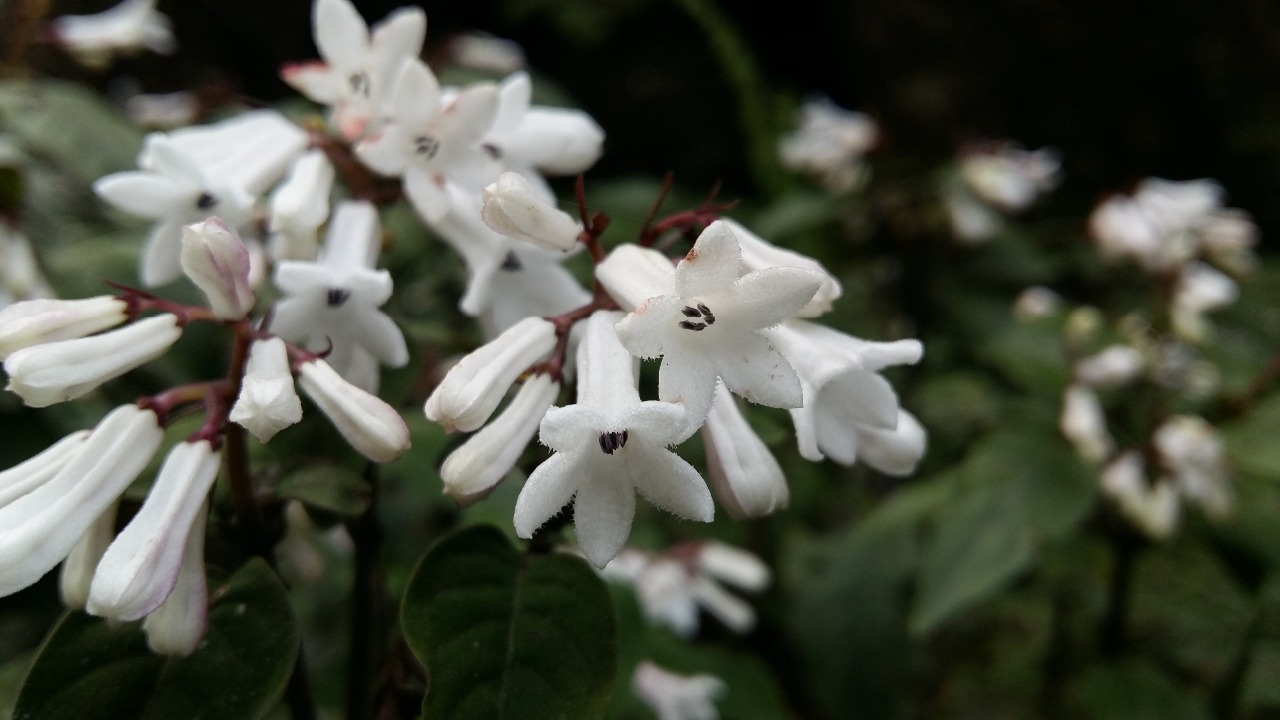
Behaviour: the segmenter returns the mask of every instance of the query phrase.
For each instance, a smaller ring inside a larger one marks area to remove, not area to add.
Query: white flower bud
[[[721,581],[750,592],[759,592],[767,588],[772,580],[772,574],[767,565],[757,555],[727,544],[713,540],[701,545],[696,561],[703,572]]]
[[[1073,444],[1081,457],[1092,463],[1100,463],[1114,450],[1114,443],[1107,429],[1105,415],[1096,395],[1091,388],[1081,385],[1071,385],[1065,391],[1062,411],[1060,419],[1060,428],[1065,437]]]
[[[127,304],[119,298],[105,295],[78,300],[39,299],[16,303],[0,309],[0,360],[18,350],[49,342],[79,338],[118,325],[126,319]]]
[[[674,286],[675,268],[671,260],[658,251],[632,244],[622,244],[615,248],[595,269],[596,278],[624,311],[633,310],[644,303],[647,299],[672,292]]]
[[[637,697],[656,713],[659,720],[716,720],[720,717],[713,702],[725,693],[727,687],[719,678],[703,674],[688,676],[672,673],[648,661],[642,661],[637,666],[632,679],[632,687]]]
[[[746,420],[730,392],[719,381],[711,409],[702,428],[702,435],[707,455],[707,468],[712,487],[721,503],[734,519],[762,517],[786,506],[789,500],[789,491],[785,477],[777,461]]]
[[[465,507],[486,497],[514,466],[539,427],[540,422],[559,393],[559,384],[546,374],[539,374],[529,379],[521,386],[508,406],[496,417],[450,454],[440,468],[445,493],[454,497],[461,506]]]
[[[16,466],[0,473],[0,508],[3,508],[19,498],[35,490],[53,478],[71,459],[89,435],[89,431],[77,431],[65,437],[39,454]]]
[[[145,618],[143,628],[149,647],[158,654],[186,657],[196,650],[208,627],[208,597],[204,558],[205,532],[209,500],[205,499],[205,505],[197,511],[184,545],[182,562],[176,583],[164,602]]]
[[[1083,359],[1076,365],[1075,374],[1079,381],[1094,387],[1112,387],[1122,385],[1136,378],[1141,372],[1144,366],[1142,354],[1132,346],[1116,344],[1108,347],[1096,354]]]
[[[277,432],[300,421],[302,416],[301,402],[295,390],[284,341],[274,337],[255,342],[251,348],[239,396],[229,415],[229,420],[243,426],[263,443],[268,442]]]
[[[277,187],[270,200],[270,229],[273,234],[273,248],[276,259],[313,260],[316,254],[318,229],[329,216],[329,197],[336,172],[322,150],[310,150],[295,162],[287,178]]]
[[[320,360],[305,362],[299,369],[299,385],[324,413],[343,437],[362,455],[376,462],[389,462],[401,456],[410,446],[409,430],[400,414],[384,401],[344,380],[330,365]]]
[[[566,213],[548,202],[547,198],[523,176],[514,172],[504,172],[497,181],[483,189],[483,220],[493,230],[505,236],[525,241],[548,250],[568,251],[576,247],[581,229],[580,224]]]
[[[112,503],[88,528],[63,562],[59,579],[60,591],[64,605],[71,609],[83,610],[87,602],[93,577],[98,564],[115,536],[115,527],[118,505],[118,501]]]
[[[91,525],[124,491],[148,463],[163,439],[163,432],[154,413],[130,404],[115,409],[100,422],[53,478],[0,510],[0,597],[10,595],[31,585],[66,557]]]
[[[840,283],[822,264],[810,257],[777,246],[765,240],[732,219],[720,218],[731,227],[739,242],[742,255],[741,275],[770,267],[793,267],[812,270],[823,275],[822,284],[812,300],[798,313],[798,317],[814,317],[824,314],[832,308],[834,301],[841,297],[843,291]]]
[[[83,396],[102,384],[162,355],[180,336],[182,332],[174,315],[165,314],[138,321],[122,328],[90,337],[58,341],[19,350],[5,359],[4,366],[10,378],[7,388],[22,397],[25,404],[31,407],[44,407]]]
[[[447,431],[472,431],[484,424],[496,409],[512,383],[532,365],[548,356],[556,344],[555,326],[543,318],[529,317],[521,321],[459,361],[446,375],[425,403],[424,412],[428,418],[443,425]]]
[[[225,319],[240,319],[251,311],[256,300],[250,282],[250,255],[245,245],[235,233],[217,217],[211,217],[203,222],[184,226],[182,230],[182,246],[180,260],[184,272],[206,296],[215,315]]]

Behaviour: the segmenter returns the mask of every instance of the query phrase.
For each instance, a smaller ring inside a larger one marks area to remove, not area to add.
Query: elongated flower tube
[[[44,407],[83,396],[102,384],[160,356],[180,337],[182,331],[175,316],[163,314],[138,321],[122,328],[90,337],[58,341],[19,350],[5,359],[4,366],[10,377],[7,388],[22,397],[25,404],[31,407]]]
[[[733,518],[738,519],[764,516],[785,507],[789,500],[789,492],[783,472],[775,458],[748,423],[732,395],[723,384],[719,382],[712,408],[702,429],[702,436],[707,453],[708,474],[716,496]]]
[[[316,360],[303,363],[299,369],[299,384],[353,448],[369,459],[378,462],[389,462],[401,456],[410,446],[409,431],[400,414],[384,401],[346,381],[325,361]]]
[[[58,474],[72,459],[90,433],[86,431],[77,431],[65,437],[39,454],[16,466],[0,473],[0,508],[4,508],[16,500],[40,487]]]
[[[130,404],[113,409],[95,428],[57,475],[38,488],[0,509],[0,597],[10,595],[31,585],[68,555],[90,525],[114,502],[145,467],[163,439],[163,432],[154,413]]]
[[[4,359],[17,350],[50,342],[79,338],[113,327],[126,319],[127,304],[118,297],[104,296],[75,300],[39,299],[16,303],[0,309],[0,359]]]
[[[279,431],[300,421],[302,416],[301,402],[296,392],[284,341],[275,337],[255,342],[251,348],[239,396],[229,415],[229,420],[244,427],[265,444]]]
[[[523,176],[514,172],[505,172],[492,184],[483,189],[483,220],[490,228],[505,236],[525,241],[548,250],[569,251],[576,245],[581,228],[580,224],[553,204]]]
[[[531,317],[523,320],[465,357],[452,368],[426,401],[424,412],[428,418],[443,425],[447,431],[472,431],[483,425],[493,413],[514,381],[534,364],[547,357],[554,348],[556,341],[555,326],[545,319]]]
[[[196,514],[184,546],[181,568],[172,591],[161,605],[148,615],[142,624],[148,645],[156,653],[165,655],[188,656],[196,650],[208,627],[208,594],[204,558],[205,528],[207,520],[209,499]]]
[[[155,610],[174,589],[183,560],[183,550],[197,512],[203,505],[220,467],[221,459],[208,440],[178,443],[167,455],[155,482],[139,512],[109,547],[97,567],[86,607],[88,613],[122,621],[136,620]]]
[[[486,497],[515,465],[526,447],[536,433],[540,422],[559,393],[560,384],[545,374],[539,374],[525,381],[506,408],[448,456],[440,468],[440,475],[445,485],[445,493],[454,497],[461,506],[465,507]]]
[[[63,562],[59,579],[60,591],[63,602],[68,608],[83,610],[87,603],[94,574],[98,564],[115,537],[115,527],[119,502],[115,501],[90,526]]]
[[[182,230],[182,246],[180,261],[183,271],[206,296],[215,315],[225,319],[240,319],[252,310],[255,300],[254,293],[250,284],[250,256],[246,246],[234,232],[218,218],[212,217],[203,222],[184,226]]]

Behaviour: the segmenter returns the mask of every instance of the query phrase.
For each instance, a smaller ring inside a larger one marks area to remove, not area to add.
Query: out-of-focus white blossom
[[[1140,351],[1128,345],[1118,344],[1112,345],[1093,355],[1080,360],[1075,367],[1074,374],[1078,381],[1093,387],[1113,387],[1125,384],[1139,376],[1144,368],[1144,359]]]
[[[255,297],[250,281],[250,259],[248,250],[238,236],[218,218],[212,217],[203,222],[183,227],[180,261],[184,272],[207,297],[215,316],[226,319],[238,319],[247,315],[253,308]]]
[[[451,61],[461,66],[482,71],[504,74],[515,72],[523,68],[526,63],[525,55],[521,46],[514,41],[479,32],[469,32],[452,36],[447,45],[447,51]]]
[[[125,0],[106,10],[92,15],[66,15],[53,19],[50,28],[57,42],[82,64],[94,68],[106,68],[115,54],[134,54],[144,48],[160,54],[172,54],[177,47],[168,18],[156,10],[156,0]]]
[[[879,127],[869,115],[844,109],[824,98],[807,101],[797,112],[796,130],[780,139],[779,154],[783,164],[794,171],[815,175],[830,192],[839,193],[855,190],[862,185],[868,174],[863,158],[879,141]]]
[[[410,438],[407,426],[398,412],[384,401],[345,380],[327,363],[321,360],[303,362],[299,369],[299,385],[316,404],[348,443],[365,457],[375,462],[390,462],[401,456],[410,446]]]
[[[0,218],[0,309],[13,302],[54,297],[54,293],[40,268],[28,238],[21,230]],[[4,151],[1,137],[0,139],[0,152]]]
[[[284,340],[273,338],[255,341],[251,347],[239,395],[230,412],[228,419],[246,428],[261,442],[266,443],[279,431],[300,421],[302,416],[301,402],[295,389]]]
[[[1060,161],[1055,151],[1047,148],[1030,151],[1008,142],[971,147],[963,152],[959,161],[958,178],[944,189],[944,201],[950,213],[954,233],[961,241],[980,242],[992,238],[1002,230],[1004,225],[1003,214],[1021,212],[1027,208],[1042,194],[1057,186],[1060,176]]]
[[[21,349],[50,342],[79,338],[118,325],[126,319],[127,304],[121,299],[106,295],[77,300],[37,299],[16,303],[0,309],[0,360]]]
[[[191,124],[196,120],[200,109],[200,102],[192,92],[179,91],[170,93],[156,94],[134,94],[125,101],[124,112],[131,121],[146,128],[168,129]]]
[[[281,113],[272,109],[259,109],[242,113],[217,122],[180,128],[166,134],[154,133],[148,137],[139,156],[139,167],[146,170],[157,170],[154,141],[161,138],[170,143],[185,156],[207,177],[218,183],[236,187],[253,199],[262,196],[281,178],[294,160],[307,149],[309,138],[307,132]],[[233,226],[239,226],[243,220],[229,216],[220,206],[216,213]]]
[[[1233,503],[1229,482],[1230,472],[1221,435],[1205,420],[1197,416],[1179,415],[1168,419],[1157,428],[1153,436],[1153,441],[1161,463],[1182,495],[1201,506],[1211,516],[1220,518],[1230,514]]]
[[[1100,484],[1103,492],[1114,500],[1123,514],[1148,536],[1157,539],[1166,539],[1175,531],[1179,520],[1178,490],[1170,482],[1158,482],[1153,486],[1147,479],[1141,453],[1135,450],[1123,453],[1106,466],[1100,477]]]
[[[723,681],[713,675],[701,674],[686,676],[670,672],[649,661],[642,661],[637,666],[632,678],[632,690],[657,716],[659,720],[718,720],[719,714],[715,706],[715,700],[724,695],[726,687]]]
[[[492,150],[504,167],[525,177],[536,186],[541,186],[550,200],[551,193],[540,176],[544,173],[554,175],[574,175],[583,173],[598,160],[603,150],[604,132],[590,116],[581,110],[531,105],[532,85],[527,72],[519,71],[511,74],[500,84],[497,110],[491,126],[483,139],[484,145]]]
[[[1016,299],[1013,306],[1013,315],[1019,322],[1029,322],[1037,319],[1054,315],[1061,311],[1063,304],[1063,300],[1061,296],[1051,289],[1043,286],[1035,286],[1025,289]]]
[[[1183,268],[1176,285],[1170,310],[1171,323],[1175,333],[1180,337],[1191,342],[1202,342],[1208,339],[1211,329],[1205,316],[1208,312],[1228,306],[1238,300],[1239,288],[1235,281],[1223,273],[1204,263],[1194,261]]]
[[[1085,385],[1072,384],[1065,391],[1059,425],[1061,432],[1072,444],[1080,456],[1091,463],[1100,463],[1108,457],[1116,447],[1107,428],[1105,414],[1097,397],[1093,390]]]

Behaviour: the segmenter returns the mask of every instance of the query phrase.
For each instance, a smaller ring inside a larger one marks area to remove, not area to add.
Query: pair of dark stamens
[[[199,210],[206,211],[213,209],[218,203],[217,198],[211,194],[206,192],[200,194],[196,201],[196,206]]]
[[[363,72],[358,72],[352,74],[349,78],[352,93],[358,95],[368,98],[371,92],[371,82],[369,76]]]
[[[599,439],[599,444],[602,451],[607,454],[611,455],[619,449],[625,446],[628,438],[628,431],[624,430],[619,432],[605,432],[600,434]]]
[[[326,300],[329,307],[339,307],[349,299],[350,295],[350,291],[340,288],[330,288],[327,292]]]
[[[697,318],[705,322],[697,322],[686,320],[679,323],[680,327],[694,332],[703,330],[708,326],[714,324],[716,320],[714,315],[708,307],[704,303],[699,303],[695,306],[685,306],[681,311],[685,317],[693,318]]]
[[[421,135],[413,139],[414,150],[417,155],[422,156],[429,160],[435,157],[440,148],[440,141],[429,135]]]

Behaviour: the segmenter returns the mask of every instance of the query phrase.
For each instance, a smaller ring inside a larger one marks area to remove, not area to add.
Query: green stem
[[[383,602],[386,592],[382,577],[378,571],[378,558],[382,541],[382,532],[377,519],[376,511],[378,496],[378,467],[376,463],[369,463],[364,474],[371,491],[370,503],[364,514],[347,525],[355,549],[352,609],[349,642],[347,704],[347,720],[369,720],[372,709],[372,680],[381,655],[376,641],[383,636]]]

